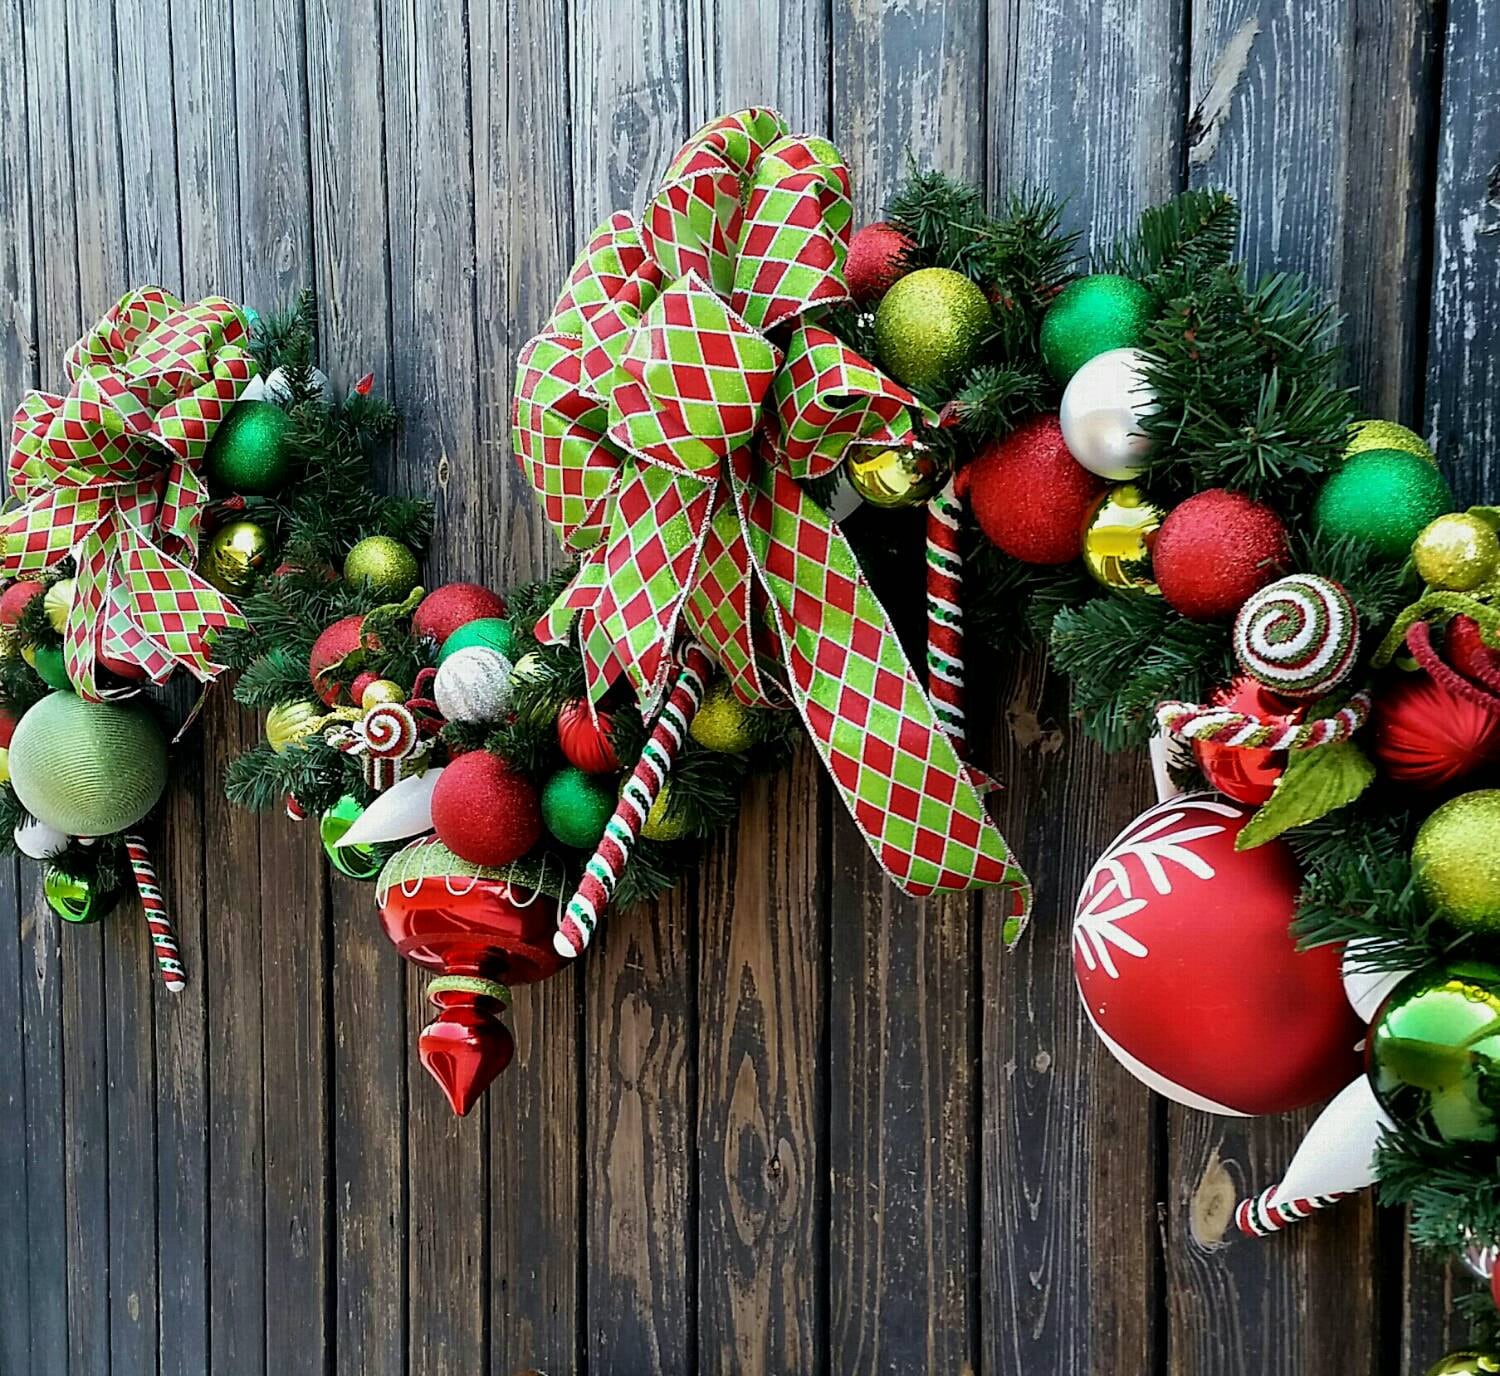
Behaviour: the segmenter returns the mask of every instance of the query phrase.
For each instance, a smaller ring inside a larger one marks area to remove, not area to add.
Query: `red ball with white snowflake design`
[[[1343,993],[1337,945],[1298,951],[1288,928],[1301,878],[1291,850],[1280,841],[1237,852],[1234,841],[1253,810],[1214,795],[1194,793],[1157,805],[1133,821],[1092,868],[1083,886],[1074,918],[1073,948],[1076,979],[1089,1019],[1109,1050],[1138,1080],[1179,1103],[1218,1114],[1253,1115],[1286,1111],[1326,1099],[1355,1078],[1361,1067],[1354,1048],[1365,1032]]]

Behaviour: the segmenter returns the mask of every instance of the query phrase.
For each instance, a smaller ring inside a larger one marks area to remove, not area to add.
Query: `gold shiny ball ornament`
[[[361,693],[360,702],[361,708],[367,711],[381,704],[396,703],[404,703],[407,697],[406,690],[398,683],[389,679],[377,679],[365,686]]]
[[[274,705],[267,714],[264,733],[274,753],[281,754],[316,733],[318,724],[326,713],[325,707],[304,701],[291,701]]]
[[[1412,847],[1412,863],[1417,886],[1434,909],[1454,925],[1469,930],[1500,933],[1500,790],[1488,789],[1461,794],[1436,809],[1420,826]]]
[[[981,288],[960,272],[943,268],[925,268],[908,273],[895,282],[881,300],[876,312],[874,331],[877,355],[884,369],[909,388],[936,389],[951,381],[969,364],[992,322],[990,303]]]
[[[1360,452],[1379,449],[1393,449],[1411,453],[1435,464],[1436,458],[1431,448],[1421,436],[1407,427],[1393,421],[1374,419],[1355,421],[1350,425],[1344,454],[1346,458]]]
[[[1412,546],[1412,556],[1418,573],[1429,586],[1435,589],[1463,592],[1471,591],[1492,580],[1500,570],[1500,541],[1494,529],[1480,517],[1465,513],[1453,513],[1437,517],[1420,532]]]
[[[1121,593],[1160,596],[1158,584],[1134,568],[1149,558],[1150,542],[1164,518],[1162,510],[1147,500],[1135,484],[1125,483],[1110,488],[1101,498],[1085,522],[1083,545],[1084,563],[1091,575],[1105,587]]]
[[[927,448],[911,445],[874,450],[866,448],[849,461],[845,468],[850,485],[863,501],[876,508],[891,509],[909,507],[923,503],[936,492],[946,476],[944,468]]]
[[[755,744],[756,732],[753,711],[739,700],[727,678],[720,678],[711,685],[689,727],[689,734],[699,745],[716,752],[730,754],[742,753]]]
[[[670,781],[664,781],[648,812],[640,834],[648,840],[667,842],[679,840],[688,835],[689,827],[686,816],[672,810]]]
[[[49,623],[58,634],[63,634],[73,604],[75,585],[74,578],[63,578],[52,584],[44,595],[44,609]]]
[[[217,589],[230,597],[246,592],[254,581],[256,574],[270,555],[270,538],[262,527],[251,520],[236,520],[223,526],[210,536],[199,562],[199,574]]]
[[[1500,1372],[1500,1355],[1468,1350],[1451,1353],[1441,1359],[1427,1370],[1426,1376],[1497,1376]]]

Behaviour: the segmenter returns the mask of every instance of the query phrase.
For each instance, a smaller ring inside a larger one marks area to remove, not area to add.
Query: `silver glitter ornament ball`
[[[1086,469],[1111,481],[1128,481],[1140,472],[1151,449],[1151,441],[1141,428],[1140,421],[1155,408],[1155,397],[1143,378],[1144,355],[1135,348],[1118,348],[1104,352],[1084,363],[1074,374],[1064,390],[1059,413],[1063,438],[1071,455]]]

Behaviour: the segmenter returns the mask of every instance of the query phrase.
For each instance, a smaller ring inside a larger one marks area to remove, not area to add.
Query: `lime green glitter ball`
[[[344,562],[343,577],[350,584],[366,583],[375,595],[391,601],[400,601],[417,586],[419,567],[415,555],[398,541],[389,536],[375,535],[359,540],[349,551]]]
[[[1140,345],[1156,310],[1152,293],[1132,279],[1114,274],[1093,274],[1070,283],[1048,307],[1041,326],[1040,345],[1043,359],[1056,381],[1064,386],[1084,363],[1106,351]]]
[[[1345,457],[1375,449],[1398,450],[1414,454],[1429,462],[1437,462],[1434,453],[1421,436],[1401,424],[1386,420],[1371,419],[1353,422],[1349,428]]]
[[[1416,538],[1433,519],[1453,510],[1454,502],[1450,487],[1435,466],[1406,451],[1382,449],[1355,454],[1326,480],[1314,506],[1313,523],[1320,533],[1332,539],[1352,537],[1365,541],[1389,559],[1405,559]]]
[[[287,413],[270,402],[251,400],[237,403],[218,427],[205,455],[205,466],[210,479],[221,489],[242,495],[272,495],[286,485],[292,473],[294,457],[289,441],[292,422]]]
[[[437,660],[438,666],[459,650],[475,647],[492,649],[514,661],[517,644],[515,634],[508,622],[500,618],[486,617],[470,621],[454,630],[442,643]]]
[[[25,713],[15,730],[9,756],[12,786],[23,805],[39,820],[71,836],[103,836],[129,828],[144,818],[161,796],[167,781],[167,743],[154,717],[142,708],[106,702],[90,703],[64,690],[42,699]]]
[[[899,279],[883,296],[875,317],[876,350],[881,364],[895,379],[910,387],[932,389],[951,379],[969,363],[991,322],[990,306],[982,290],[965,275],[949,269],[927,268],[912,272]]]
[[[699,744],[712,751],[731,754],[743,753],[755,743],[756,730],[753,712],[739,700],[727,679],[720,678],[711,685],[689,726],[689,734]]]
[[[570,765],[560,770],[547,781],[541,796],[541,811],[546,828],[563,845],[582,850],[592,850],[597,844],[616,805],[615,793],[610,780],[588,774]]]
[[[1430,903],[1455,925],[1468,929],[1500,932],[1500,790],[1482,790],[1459,795],[1436,809],[1420,827],[1413,845],[1412,862],[1417,884]]]

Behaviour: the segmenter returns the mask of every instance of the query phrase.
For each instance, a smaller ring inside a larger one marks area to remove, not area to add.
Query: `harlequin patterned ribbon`
[[[837,151],[823,140],[791,137],[775,113],[752,108],[708,124],[678,153],[638,224],[622,212],[608,219],[585,247],[544,331],[527,343],[518,364],[513,435],[517,457],[566,547],[582,557],[577,577],[536,629],[549,644],[578,634],[592,701],[624,676],[650,715],[661,705],[683,633],[703,643],[746,703],[797,706],[855,821],[888,874],[915,895],[1004,883],[1014,896],[1013,917],[1025,914],[1030,892],[858,566],[853,550],[799,481],[832,473],[853,445],[899,446],[913,441],[915,398],[810,318],[817,308],[848,299],[843,274],[851,209],[847,172]]]
[[[64,635],[68,676],[83,697],[96,698],[95,666],[99,652],[138,665],[159,683],[179,664],[204,681],[220,671],[208,658],[206,638],[216,630],[245,624],[233,604],[189,567],[196,554],[198,528],[207,494],[198,470],[213,434],[256,370],[245,344],[247,324],[238,306],[217,297],[186,305],[160,287],[146,287],[126,295],[67,355],[68,394],[29,393],[14,415],[9,472],[12,497],[19,505],[0,519],[0,569],[9,577],[35,575],[71,555],[77,563],[74,599]]]

